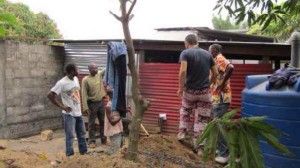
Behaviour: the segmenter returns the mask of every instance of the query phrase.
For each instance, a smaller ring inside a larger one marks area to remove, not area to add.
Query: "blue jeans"
[[[122,133],[117,133],[119,134],[116,134],[110,137],[110,140],[112,144],[111,145],[110,149],[108,150],[108,154],[111,155],[117,152],[117,150],[119,150],[122,146],[123,137]]]
[[[74,154],[73,145],[74,138],[75,132],[78,140],[78,146],[80,154],[85,154],[87,151],[87,145],[85,135],[85,131],[84,122],[82,116],[75,117],[68,114],[62,114],[64,121],[64,127],[66,139],[66,156],[70,156]]]
[[[229,151],[228,149],[226,140],[223,135],[221,135],[219,141],[218,139],[217,148],[218,152],[217,155],[223,157],[227,157],[229,155]],[[222,103],[220,104],[214,104],[212,108],[212,112],[214,117],[222,117],[227,111],[230,105],[229,103]]]

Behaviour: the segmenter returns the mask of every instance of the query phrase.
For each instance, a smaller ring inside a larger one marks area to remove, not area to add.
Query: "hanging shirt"
[[[223,103],[231,103],[232,97],[230,83],[229,79],[228,79],[222,92],[218,93],[216,91],[217,87],[221,85],[223,80],[225,76],[225,72],[227,67],[230,63],[222,54],[218,54],[214,59],[219,73],[217,77],[216,83],[212,84],[211,85],[212,104],[219,104],[223,101]],[[222,97],[222,101],[221,100]]]

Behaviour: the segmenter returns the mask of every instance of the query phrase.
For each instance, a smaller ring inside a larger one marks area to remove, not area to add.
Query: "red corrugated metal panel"
[[[231,85],[233,96],[232,95],[233,100],[232,101],[231,108],[241,107],[241,101],[242,97],[241,93],[245,86],[245,78],[247,75],[266,74],[271,74],[272,72],[272,64],[235,64],[234,67],[235,67],[234,72],[230,80],[231,80]]]
[[[178,129],[179,119],[179,109],[181,104],[181,100],[176,94],[178,86],[178,80],[179,64],[159,63],[145,63],[140,65],[140,84],[141,94],[147,99],[151,100],[151,105],[149,109],[145,113],[143,117],[143,122],[150,126],[157,126],[159,113],[167,113],[167,121],[164,122],[163,128],[163,132],[170,133],[177,133]],[[260,64],[236,64],[234,73],[231,79],[231,84],[232,88],[233,96],[232,108],[241,106],[241,92],[244,88],[245,84],[244,83],[245,76],[249,75],[258,74],[268,74],[272,73],[272,65]]]
[[[172,133],[177,132],[178,128],[180,102],[180,98],[176,94],[178,86],[178,80],[179,64],[170,64],[162,63],[164,64],[156,63],[148,63],[140,65],[140,84],[141,94],[147,99],[151,100],[151,105],[149,109],[145,113],[143,117],[143,122],[150,126],[157,126],[159,113],[167,113],[167,121],[164,122],[163,128],[163,132]]]

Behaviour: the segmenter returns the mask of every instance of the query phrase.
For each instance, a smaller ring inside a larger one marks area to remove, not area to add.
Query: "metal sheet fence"
[[[65,53],[66,57],[65,64],[72,63],[76,63],[78,67],[80,75],[81,74],[88,74],[88,65],[91,63],[95,63],[98,65],[99,69],[105,68],[106,67],[107,59],[107,46],[105,45],[94,43],[67,43],[64,45],[65,49]]]
[[[151,127],[156,127],[158,124],[158,117],[161,112],[167,114],[167,121],[164,121],[163,126],[163,133],[177,133],[178,129],[179,119],[179,110],[181,103],[180,98],[176,95],[178,87],[178,80],[179,64],[167,63],[145,63],[140,65],[140,84],[141,94],[147,99],[151,101],[151,105],[145,113],[143,117],[143,123]],[[234,73],[231,79],[231,83],[233,96],[233,100],[231,108],[241,107],[241,92],[245,86],[245,76],[249,75],[260,74],[268,74],[272,73],[272,64],[234,64],[235,68]]]

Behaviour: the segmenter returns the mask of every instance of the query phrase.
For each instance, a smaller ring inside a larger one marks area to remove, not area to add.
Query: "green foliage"
[[[237,29],[241,28],[241,26],[237,24],[236,24],[232,21],[231,21],[229,16],[226,17],[226,19],[223,19],[221,16],[221,14],[219,17],[213,16],[212,22],[213,24],[214,29],[219,30],[230,30]]]
[[[232,16],[236,19],[238,24],[244,20],[247,20],[249,26],[257,24],[261,26],[262,31],[266,30],[269,25],[273,22],[277,23],[279,20],[283,23],[285,23],[287,17],[294,17],[299,18],[300,12],[300,0],[286,0],[282,3],[277,2],[277,0],[273,1],[274,0],[218,0],[215,9],[218,9],[220,13],[224,8],[229,12],[230,16]],[[260,14],[254,14],[258,12],[258,8]],[[298,24],[299,28],[299,21]],[[293,20],[288,20],[291,21]]]
[[[203,156],[204,161],[215,158],[215,154],[217,142],[216,142],[221,134],[226,138],[229,151],[230,157],[229,163],[227,167],[232,168],[250,168],[255,167],[260,168],[265,167],[264,164],[262,154],[259,143],[259,137],[261,137],[269,144],[279,151],[290,156],[294,155],[286,147],[278,142],[278,138],[282,133],[275,128],[271,125],[263,121],[266,117],[265,116],[253,117],[249,117],[237,119],[232,119],[230,118],[236,114],[238,110],[236,109],[224,115],[223,117],[214,119],[213,121],[209,123],[203,132],[199,138],[198,136],[197,143],[199,144],[205,141]]]
[[[5,35],[10,36],[17,36],[24,37],[39,38],[46,39],[57,38],[61,38],[61,36],[54,21],[50,19],[47,15],[42,13],[34,14],[34,13],[30,11],[29,7],[21,3],[12,3],[7,1],[1,0],[4,2],[0,4],[0,8],[2,8],[5,13],[9,13],[12,17],[16,18],[16,24],[6,24],[4,27],[6,31]]]
[[[295,30],[298,31],[300,31],[300,15],[295,15],[287,14],[283,16],[283,20],[277,20],[277,22],[274,21],[270,22],[269,26],[263,31],[262,30],[262,25],[256,24],[252,26],[248,33],[251,34],[263,35],[275,37],[280,41],[286,41],[291,35]]]
[[[12,15],[8,13],[6,13],[2,7],[2,5],[3,5],[5,1],[4,0],[0,0],[0,36],[2,36],[6,34],[6,26],[12,26],[16,25],[16,18]]]

